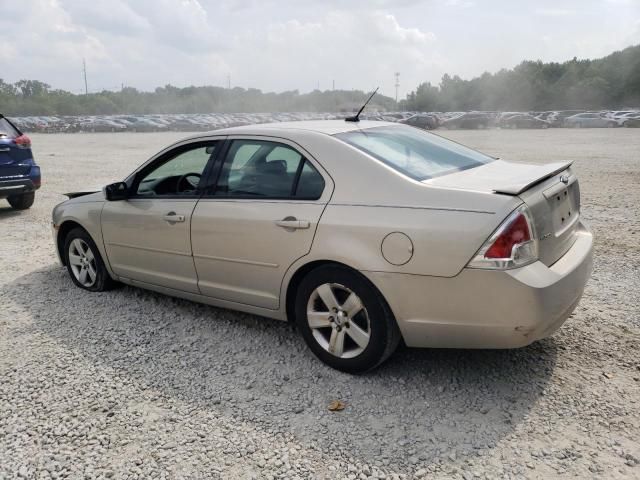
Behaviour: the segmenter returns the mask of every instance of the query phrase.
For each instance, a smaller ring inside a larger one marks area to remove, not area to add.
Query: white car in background
[[[640,119],[640,111],[635,111],[631,112],[628,112],[613,118],[617,121],[617,122],[619,126],[625,127],[629,125],[631,120],[636,120]]]
[[[611,118],[607,117],[600,113],[588,112],[584,113],[581,113],[568,117],[564,119],[564,126],[578,128],[593,128],[606,127],[610,128],[619,126],[618,125],[617,121]]]

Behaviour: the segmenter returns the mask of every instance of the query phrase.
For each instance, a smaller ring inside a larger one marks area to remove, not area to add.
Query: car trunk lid
[[[580,193],[578,179],[570,166],[572,162],[559,162],[540,165],[517,163],[498,160],[479,167],[424,181],[423,183],[437,187],[491,192],[502,195],[518,196],[529,208],[534,222],[535,235],[539,242],[539,260],[549,266],[556,262],[573,244],[579,221],[580,207]]]

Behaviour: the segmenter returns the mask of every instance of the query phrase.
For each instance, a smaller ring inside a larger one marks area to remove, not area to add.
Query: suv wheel
[[[332,367],[350,373],[360,373],[374,368],[383,362],[395,351],[400,339],[400,333],[393,315],[385,301],[377,290],[368,280],[358,273],[341,266],[327,265],[318,268],[309,273],[302,281],[297,291],[295,306],[296,322],[308,346],[320,360]]]
[[[8,203],[16,210],[24,210],[30,208],[33,204],[35,199],[35,195],[34,191],[29,193],[25,193],[20,195],[14,195],[7,198]]]
[[[96,245],[86,231],[80,228],[75,228],[69,232],[65,239],[64,250],[64,258],[66,266],[74,284],[83,289],[95,292],[108,290],[113,288],[116,284],[107,271]]]

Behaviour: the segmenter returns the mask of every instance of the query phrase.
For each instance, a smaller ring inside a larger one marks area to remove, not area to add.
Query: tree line
[[[466,111],[470,110],[535,111],[558,109],[592,109],[640,106],[640,44],[595,60],[572,60],[562,63],[534,61],[525,61],[512,69],[503,69],[496,73],[486,73],[470,80],[445,74],[438,86],[427,82],[421,84],[397,104],[391,97],[377,94],[371,104],[371,109],[422,111]],[[359,108],[368,96],[368,92],[353,90],[340,90],[314,91],[303,95],[296,90],[279,93],[263,92],[259,89],[229,88],[211,86],[179,88],[169,85],[147,92],[128,87],[118,91],[104,91],[85,95],[52,88],[46,83],[36,80],[23,80],[9,84],[0,79],[0,113],[10,116],[37,115],[102,115],[112,114],[274,112],[347,112]]]
[[[635,106],[640,108],[640,44],[611,54],[603,58],[594,60],[579,60],[575,58],[564,63],[533,61],[525,61],[512,69],[504,69],[494,74],[486,73],[470,80],[464,80],[457,76],[444,75],[439,85],[435,86],[427,82],[421,84],[400,103],[403,109],[415,111],[465,111],[474,110],[497,111],[540,111],[562,109],[615,109]]]
[[[260,90],[251,88],[247,89],[236,87],[231,89],[213,86],[179,88],[171,85],[157,88],[152,92],[141,91],[127,86],[119,91],[105,91],[86,94],[75,94],[62,90],[54,90],[46,83],[36,80],[21,80],[13,84],[7,83],[0,79],[0,112],[8,116],[45,115],[100,115],[123,114],[188,113],[218,113],[289,112],[349,112],[360,107],[368,97],[369,93],[355,90],[314,91],[304,94],[294,91],[288,91],[280,93],[264,93]],[[378,94],[370,105],[381,110],[395,110],[397,107],[394,99]]]

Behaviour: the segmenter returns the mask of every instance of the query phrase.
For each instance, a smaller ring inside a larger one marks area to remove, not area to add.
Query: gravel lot
[[[0,478],[427,478],[640,478],[640,131],[632,129],[552,130],[534,131],[456,131],[440,133],[503,158],[538,162],[573,159],[581,181],[583,214],[596,234],[595,273],[576,312],[555,336],[523,349],[509,351],[401,350],[377,371],[356,378],[327,368],[311,355],[291,325],[202,305],[128,287],[103,294],[90,294],[77,289],[56,261],[50,233],[51,207],[64,199],[61,192],[102,185],[122,178],[157,149],[184,134],[111,134],[33,135],[35,154],[42,167],[44,183],[31,210],[17,213],[0,200]],[[335,398],[346,402],[346,410],[330,413],[326,407]]]

